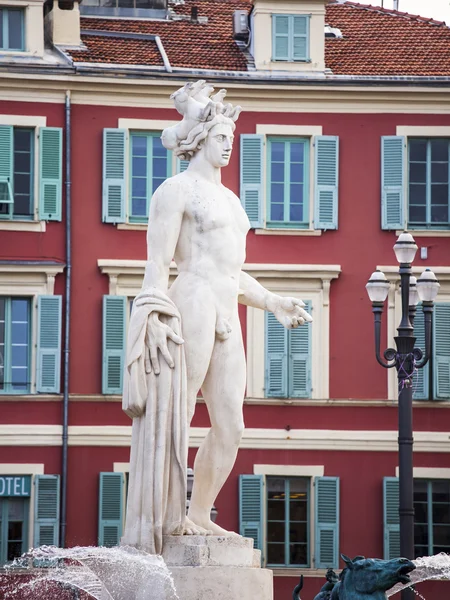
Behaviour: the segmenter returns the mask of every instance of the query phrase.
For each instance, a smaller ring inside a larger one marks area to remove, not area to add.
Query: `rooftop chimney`
[[[47,30],[50,35],[51,42],[56,45],[67,46],[81,46],[80,29],[80,19],[79,2],[82,0],[53,0],[53,7],[48,13],[46,17],[46,22]]]

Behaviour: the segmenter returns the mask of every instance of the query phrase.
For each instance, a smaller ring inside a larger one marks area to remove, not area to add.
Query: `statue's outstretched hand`
[[[288,329],[296,328],[300,325],[302,325],[306,322],[312,322],[312,318],[303,308],[305,305],[302,300],[292,297],[283,297],[279,296],[275,306],[272,311],[274,315],[281,324]]]
[[[159,351],[170,368],[174,368],[174,361],[169,351],[167,342],[168,338],[177,344],[183,344],[184,340],[178,335],[167,325],[159,320],[159,313],[153,312],[149,317],[147,325],[146,342],[146,349],[145,368],[147,373],[154,372],[157,376],[160,372]]]

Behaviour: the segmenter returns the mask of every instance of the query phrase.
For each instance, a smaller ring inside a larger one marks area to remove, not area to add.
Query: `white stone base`
[[[260,551],[253,549],[253,539],[240,537],[190,536],[167,536],[164,540],[163,557],[173,577],[176,590],[180,600],[255,600],[273,600],[273,571],[260,568]]]

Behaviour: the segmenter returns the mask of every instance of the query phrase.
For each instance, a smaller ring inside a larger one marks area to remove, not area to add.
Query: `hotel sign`
[[[10,475],[1,476],[0,474],[0,497],[29,497],[31,489],[31,475],[20,476]]]

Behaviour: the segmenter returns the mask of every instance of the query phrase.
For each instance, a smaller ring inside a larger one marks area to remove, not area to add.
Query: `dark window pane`
[[[143,157],[133,157],[132,162],[132,175],[135,176],[146,177],[147,173],[147,159]]]
[[[418,479],[414,479],[413,487],[414,497],[414,501],[427,501],[428,497],[428,483],[426,480]]]
[[[290,495],[291,499],[294,498],[305,497],[309,491],[309,487],[310,483],[308,479],[304,478],[289,478],[290,491]]]
[[[428,526],[426,525],[415,525],[414,528],[414,538],[415,544],[420,545],[427,545],[428,543]]]
[[[450,546],[450,525],[438,525],[433,527],[433,545],[443,545]]]
[[[5,297],[0,296],[0,321],[4,321],[5,317],[5,306],[6,302]]]
[[[15,195],[14,204],[14,215],[29,216],[33,216],[33,211],[31,207],[31,200],[29,195]]]
[[[285,481],[283,478],[267,477],[267,486],[268,494],[269,498],[281,499],[285,499]]]
[[[147,204],[146,199],[133,198],[132,201],[132,216],[141,216],[145,217],[146,216]]]
[[[285,143],[283,142],[272,142],[271,147],[271,160],[274,161],[284,162],[285,156]]]
[[[17,520],[21,521],[24,520],[25,510],[25,503],[23,499],[19,498],[8,498],[8,518],[11,520]],[[9,539],[20,539],[18,538],[14,538],[9,535]]]
[[[20,390],[26,388],[28,384],[28,369],[21,367],[14,367],[14,365],[11,369],[11,380],[14,389],[18,389]]]
[[[303,165],[294,163],[290,165],[290,177],[291,183],[302,183],[303,181],[303,174],[304,170]]]
[[[308,516],[307,513],[307,502],[299,500],[291,500],[290,505],[290,517],[291,521],[307,521]]]
[[[154,158],[153,161],[153,177],[165,179],[167,174],[167,162],[165,158]]]
[[[290,203],[302,204],[303,202],[303,185],[299,184],[291,184],[290,187]]]
[[[123,8],[134,8],[134,0],[118,0],[118,7]]]
[[[284,201],[284,184],[280,183],[272,183],[271,186],[271,203],[283,203]]]
[[[132,196],[135,197],[141,197],[146,198],[146,179],[142,178],[136,178],[136,177],[132,179]]]
[[[449,220],[448,212],[449,213],[447,206],[431,205],[431,223],[447,223]]]
[[[297,162],[295,163],[303,162],[304,158],[304,144],[302,143],[291,143],[291,156],[290,158],[291,162]]]
[[[12,348],[11,364],[15,367],[20,367],[27,366],[28,358],[28,347],[25,345],[13,345]]]
[[[431,161],[448,161],[449,140],[445,139],[432,139],[430,143],[431,145]]]
[[[14,180],[14,195],[19,194],[29,194],[30,188],[30,181],[31,179],[29,174],[21,174],[15,173]]]
[[[307,546],[304,544],[290,544],[289,550],[290,550],[290,565],[299,564],[303,565],[308,563],[307,552]]]
[[[32,132],[31,130],[18,127],[19,128],[14,128],[14,147],[15,151],[25,152],[27,153],[31,152],[32,136]]]
[[[285,538],[285,522],[270,522],[270,520],[267,524],[267,538],[268,542],[284,542]]]
[[[146,156],[147,152],[147,138],[143,136],[132,136],[132,152],[133,156]]]
[[[448,206],[449,201],[448,196],[448,185],[439,185],[431,185],[431,204],[442,205]]]
[[[12,316],[12,321],[28,322],[28,311],[29,301],[26,299],[13,299],[11,302],[12,312],[11,310]]]
[[[427,153],[427,141],[418,139],[411,139],[409,142],[409,157],[410,161],[426,161]]]
[[[153,142],[153,156],[160,157],[167,159],[167,151],[165,147],[163,145],[160,138],[158,137],[154,137],[152,138]]]
[[[437,504],[433,502],[433,509],[432,507],[433,517],[433,524],[450,524],[450,504],[441,503]]]
[[[300,204],[292,204],[290,207],[290,221],[294,221],[298,222],[299,221],[303,221],[303,206]]]
[[[285,504],[284,500],[272,500],[268,499],[268,520],[285,520]]]
[[[16,49],[20,50],[23,49],[23,10],[13,10],[9,9],[8,12],[9,46],[10,49]]]
[[[30,153],[26,152],[21,152],[15,151],[14,156],[14,170],[16,174],[30,174]]]
[[[418,523],[425,524],[428,522],[428,516],[427,503],[416,503],[418,502],[414,503],[414,512],[415,510],[414,522],[418,524]]]
[[[289,527],[289,542],[302,542],[306,543],[307,539],[307,523],[296,523],[290,522]]]
[[[22,542],[9,542],[7,546],[8,547],[7,554],[7,560],[8,562],[12,561],[16,558],[20,557],[22,553]]]
[[[432,486],[432,496],[433,502],[444,502],[450,504],[450,481],[433,481]]]
[[[22,533],[23,523],[19,521],[10,521],[8,524],[8,540],[12,541],[17,540],[22,540]]]
[[[285,548],[284,544],[278,544],[268,543],[267,546],[268,556],[267,560],[269,564],[276,564],[285,565]]]
[[[280,221],[280,222],[284,221],[284,206],[281,204],[273,204],[272,203],[271,208],[270,220],[275,221]]]
[[[410,182],[415,183],[426,183],[426,164],[422,163],[410,163],[409,178]]]
[[[426,184],[411,184],[409,187],[409,203],[416,205],[426,205]]]
[[[428,555],[428,545],[424,546],[415,546],[415,558],[423,557]],[[434,547],[434,552],[437,553],[436,547]]]
[[[422,223],[426,222],[426,207],[410,206],[409,209],[409,221],[413,223]]]
[[[152,194],[154,194],[158,187],[164,182],[165,178],[155,178],[153,179],[152,188]]]
[[[271,166],[271,181],[274,182],[284,182],[284,164],[282,163],[272,163]]]
[[[432,183],[448,183],[448,163],[431,163],[431,179]]]
[[[0,48],[3,48],[4,41],[3,40],[3,25],[4,13],[3,9],[0,9]]]

